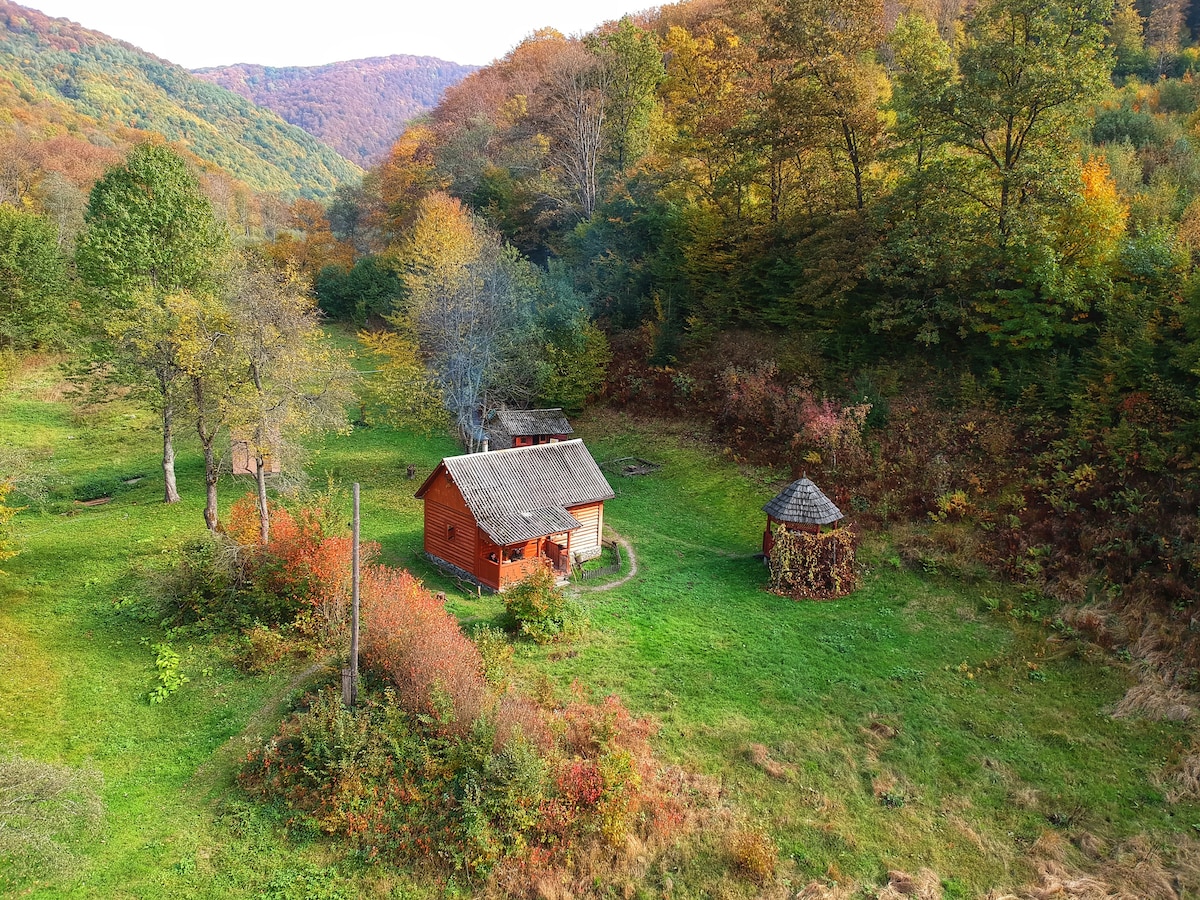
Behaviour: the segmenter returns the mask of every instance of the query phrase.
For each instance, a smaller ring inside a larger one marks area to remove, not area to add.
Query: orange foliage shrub
[[[351,536],[328,534],[330,513],[318,504],[291,510],[273,501],[268,504],[271,521],[270,541],[261,546],[256,496],[248,494],[235,502],[230,512],[226,533],[249,557],[250,579],[258,592],[278,599],[281,607],[291,609],[294,614],[308,607],[318,614],[326,628],[337,631],[348,619],[353,547]],[[364,542],[360,548],[362,564],[368,567],[378,555],[379,545],[373,542]]]
[[[392,680],[401,706],[412,715],[430,717],[444,733],[461,735],[467,733],[488,704],[488,690],[478,649],[459,629],[457,621],[421,583],[406,571],[377,566],[363,571],[361,590],[364,627],[361,646],[364,663]]]
[[[363,691],[358,709],[345,708],[333,688],[309,700],[309,708],[286,721],[274,741],[250,756],[239,780],[245,790],[304,812],[329,833],[345,835],[371,854],[440,862],[473,875],[488,875],[491,893],[527,897],[534,885],[551,885],[581,897],[619,880],[676,841],[700,819],[713,796],[697,790],[694,777],[657,763],[650,745],[656,726],[634,716],[614,697],[591,703],[577,685],[570,701],[552,708],[512,692],[497,696],[487,685],[479,652],[437,598],[408,572],[374,565],[363,573],[363,659],[366,667],[391,683],[382,693]]]

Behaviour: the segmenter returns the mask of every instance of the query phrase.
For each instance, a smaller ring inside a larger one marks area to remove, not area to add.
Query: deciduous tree
[[[244,362],[237,354],[232,313],[228,306],[218,295],[179,292],[166,297],[164,305],[171,314],[174,326],[171,335],[179,368],[187,386],[190,404],[205,463],[206,502],[204,512],[205,523],[211,532],[219,529],[217,491],[220,472],[216,444],[231,416],[231,408],[246,377]]]
[[[325,343],[315,306],[292,273],[281,272],[248,254],[232,275],[229,297],[235,353],[245,374],[243,391],[233,399],[229,415],[231,429],[247,438],[254,457],[262,543],[269,541],[270,523],[266,484],[266,459],[272,454],[288,454],[300,436],[345,427],[347,406],[352,400],[353,373],[344,359]]]
[[[166,146],[146,143],[133,148],[124,164],[110,169],[93,187],[75,259],[82,278],[98,292],[107,309],[100,313],[127,364],[119,369],[149,384],[162,418],[165,500],[169,503],[179,499],[175,480],[173,438],[174,418],[181,396],[177,382],[181,371],[169,336],[173,317],[164,306],[165,297],[178,291],[215,291],[228,242],[199,186],[182,159]]]
[[[64,340],[67,312],[67,278],[65,262],[59,250],[57,229],[46,218],[0,203],[0,350],[24,351],[40,347],[59,345]]]
[[[538,280],[530,264],[466,211],[458,201],[437,192],[424,199],[409,237],[396,253],[396,263],[406,287],[407,306],[390,319],[400,330],[414,333],[439,386],[445,404],[464,443],[471,449],[484,438],[480,418],[496,405],[532,399],[541,374],[536,363],[536,337],[531,326],[532,299]]]

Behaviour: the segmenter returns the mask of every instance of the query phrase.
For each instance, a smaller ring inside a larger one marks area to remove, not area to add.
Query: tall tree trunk
[[[165,492],[164,502],[168,504],[178,502],[180,498],[177,489],[174,464],[175,464],[175,456],[173,446],[173,404],[169,401],[164,401],[162,413],[163,441],[163,453],[162,466],[164,474]]]
[[[264,453],[263,448],[267,430],[263,422],[262,400],[263,388],[262,374],[257,362],[252,361],[250,368],[251,377],[259,398],[260,406],[259,420],[255,428],[255,471],[257,491],[257,501],[260,520],[260,541],[264,546],[269,542],[270,524],[266,490]]]
[[[206,505],[204,511],[204,517],[206,525],[210,531],[215,532],[219,529],[219,524],[217,504],[218,496],[217,488],[219,475],[212,441],[211,439],[203,446],[206,474]]]
[[[269,512],[267,502],[267,498],[265,474],[265,464],[263,452],[259,449],[256,454],[256,480],[258,500],[258,508],[260,519],[260,541],[265,546],[269,540]]]
[[[219,473],[214,450],[215,439],[219,429],[210,429],[206,420],[204,386],[200,378],[193,378],[193,390],[197,412],[197,433],[201,441],[205,464],[206,494],[206,503],[204,511],[204,518],[207,528],[212,532],[216,532],[219,527],[217,500],[217,488]]]

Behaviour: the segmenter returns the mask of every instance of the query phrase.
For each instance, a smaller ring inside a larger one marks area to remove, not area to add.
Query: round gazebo
[[[834,524],[844,517],[839,509],[815,484],[805,476],[785,488],[762,508],[767,514],[767,522],[763,538],[763,553],[769,558],[775,539],[773,524],[785,529],[819,534],[822,526]]]

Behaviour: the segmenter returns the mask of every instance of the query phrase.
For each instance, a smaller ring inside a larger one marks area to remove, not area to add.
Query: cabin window
[[[455,537],[456,529],[454,524],[448,524],[446,527],[446,535],[447,539],[452,541]]]

